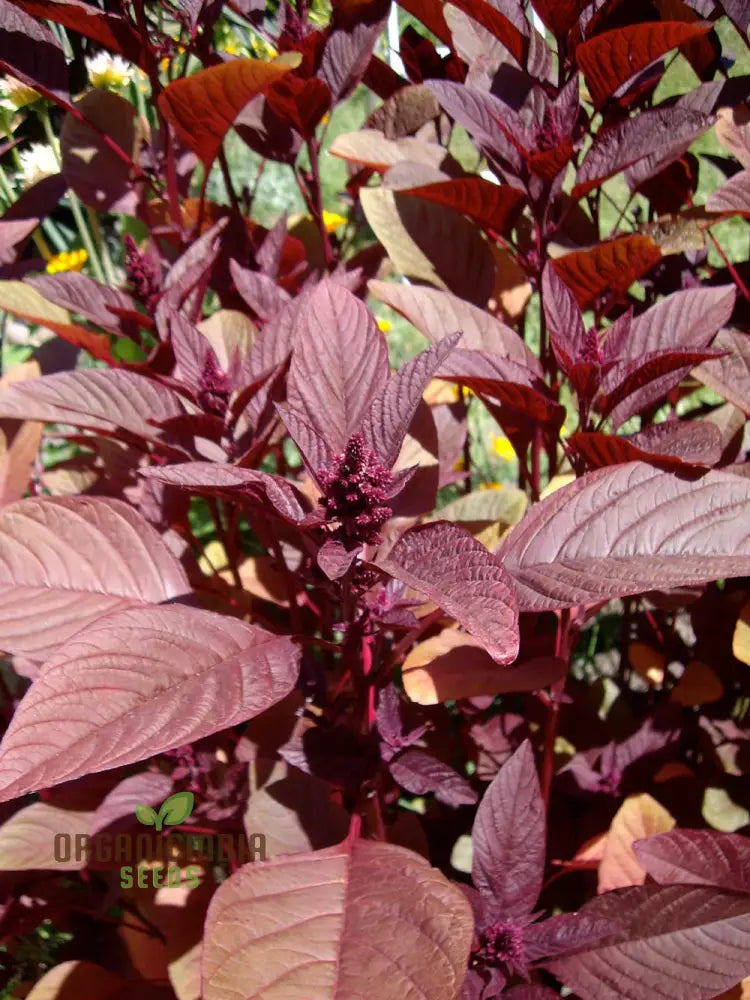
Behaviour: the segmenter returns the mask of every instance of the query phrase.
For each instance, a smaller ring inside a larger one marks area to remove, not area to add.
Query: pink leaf
[[[448,292],[419,285],[405,285],[371,279],[368,285],[370,293],[400,313],[434,344],[457,332],[462,334],[458,347],[463,350],[483,351],[515,362],[530,369],[535,374],[543,374],[537,358],[527,347],[517,332],[486,311]]]
[[[333,453],[342,453],[351,434],[360,429],[372,399],[382,390],[389,375],[386,345],[371,314],[358,299],[333,281],[325,280],[318,285],[307,301],[305,311],[298,314],[295,341],[288,381],[288,398],[291,409],[298,412],[325,441]]]
[[[10,385],[0,390],[0,416],[67,424],[108,434],[124,432],[146,441],[159,440],[162,436],[157,424],[182,415],[184,410],[179,396],[171,390],[140,375],[128,371],[91,369],[83,371],[65,372]]]
[[[208,910],[203,952],[203,998],[209,1000],[287,1000],[291,997],[342,1000],[366,997],[370,1000],[403,1000],[407,997],[428,997],[432,1000],[454,1000],[464,976],[473,929],[471,910],[461,891],[421,857],[399,846],[364,840],[351,841],[313,853],[282,856],[263,863],[247,864],[219,887]]]
[[[692,1000],[708,1000],[739,982],[747,973],[750,962],[750,900],[747,896],[718,892],[713,888],[674,885],[670,886],[640,886],[606,893],[584,905],[578,915],[619,921],[623,930],[608,942],[543,964],[584,1000],[652,1000],[656,998],[688,997]]]
[[[47,662],[17,709],[0,748],[0,799],[4,800],[90,773],[138,761],[196,740],[249,719],[279,701],[293,688],[298,673],[299,652],[290,639],[212,612],[176,605],[131,609],[105,616],[74,637]]]
[[[162,467],[152,467],[142,470],[142,475],[165,484],[183,488],[195,493],[225,497],[240,501],[244,497],[251,502],[271,505],[286,520],[297,523],[309,515],[309,504],[292,483],[282,477],[250,469],[217,463],[197,461]]]
[[[713,886],[730,891],[750,893],[750,844],[746,836],[703,830],[675,830],[636,841],[633,848],[638,859],[650,876],[660,884],[676,883]]]
[[[113,788],[102,801],[94,813],[91,822],[90,835],[94,836],[101,831],[107,830],[124,820],[133,823],[136,815],[136,805],[145,804],[157,809],[171,794],[173,787],[172,779],[164,773],[145,771],[127,777]]]
[[[485,793],[477,811],[472,832],[473,849],[472,878],[476,887],[506,920],[518,920],[531,914],[541,889],[544,869],[546,830],[545,811],[531,745],[527,739],[503,766]]]
[[[535,505],[511,532],[497,556],[516,581],[522,610],[550,610],[658,589],[694,584],[725,577],[745,576],[750,572],[750,533],[746,513],[750,497],[750,481],[723,471],[711,471],[694,483],[636,461],[587,474]]]
[[[83,497],[23,499],[0,510],[0,564],[3,572],[0,587],[0,647],[11,652],[39,659],[49,655],[62,643],[96,618],[135,603],[156,604],[189,593],[190,587],[183,569],[153,528],[128,505],[119,500]]]
[[[55,837],[59,834],[68,835],[74,844],[78,835],[89,835],[92,816],[91,812],[76,812],[39,801],[19,810],[0,827],[0,871],[50,870],[73,871],[82,869],[87,864],[84,858],[76,859],[76,851],[71,852],[71,857],[66,860],[55,860]]]
[[[427,351],[421,353],[402,367],[389,379],[374,400],[366,417],[363,433],[367,445],[373,449],[386,467],[390,468],[397,458],[405,437],[428,383],[458,341],[460,335],[455,333]]]
[[[699,350],[708,347],[716,334],[730,319],[736,299],[736,289],[734,285],[682,290],[669,295],[633,320],[629,333],[622,345],[621,358],[636,361],[648,352],[680,349],[687,350]]]
[[[450,614],[501,664],[511,663],[518,654],[519,642],[517,601],[511,580],[500,561],[466,531],[458,526],[447,522],[435,522],[410,530],[401,537],[380,565],[386,572],[423,594]]]

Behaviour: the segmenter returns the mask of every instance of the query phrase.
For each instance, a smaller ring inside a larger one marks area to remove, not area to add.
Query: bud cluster
[[[349,438],[344,453],[337,456],[330,467],[319,472],[317,477],[323,492],[321,503],[325,509],[327,520],[339,522],[343,543],[348,547],[357,544],[377,544],[382,540],[378,531],[393,513],[387,501],[393,482],[393,476],[380,462],[374,452],[366,447],[362,434],[356,433]]]

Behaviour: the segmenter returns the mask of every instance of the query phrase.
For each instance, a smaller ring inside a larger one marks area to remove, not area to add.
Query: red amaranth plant
[[[502,0],[359,0],[258,4],[0,0],[0,57],[7,142],[0,151],[0,308],[11,315],[2,359],[21,359],[0,382],[0,872],[0,995],[178,1000],[403,1000],[549,1000],[572,993],[581,1000],[724,1000],[746,990],[750,971],[750,855],[745,788],[750,602],[749,319],[750,146],[747,6],[727,0],[637,4]]]

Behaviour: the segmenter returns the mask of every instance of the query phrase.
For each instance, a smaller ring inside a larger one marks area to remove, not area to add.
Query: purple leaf
[[[517,363],[530,369],[534,374],[542,375],[541,365],[536,357],[528,348],[518,333],[486,311],[448,292],[423,286],[398,284],[393,282],[371,280],[368,284],[370,293],[400,313],[433,343],[437,343],[458,331],[462,334],[459,344],[461,350],[482,351]]]
[[[118,783],[105,797],[95,811],[91,822],[90,833],[92,837],[102,831],[121,826],[124,822],[130,825],[134,822],[136,806],[143,804],[158,808],[173,790],[173,781],[168,775],[158,772],[145,771],[130,776]]]
[[[158,441],[163,436],[157,424],[182,415],[184,410],[179,396],[165,386],[129,371],[89,369],[84,371],[64,372],[5,386],[0,392],[0,416],[21,419],[34,419],[49,423],[62,423],[114,435],[123,432],[145,441]]]
[[[620,923],[609,919],[586,917],[571,913],[563,913],[526,928],[525,937],[526,953],[529,963],[560,956],[599,945],[607,938],[620,931]]]
[[[136,303],[128,294],[101,284],[81,273],[70,271],[59,274],[34,276],[26,279],[27,283],[36,289],[48,300],[72,312],[78,313],[110,333],[122,334],[122,326],[109,306],[130,312],[137,312]]]
[[[318,565],[330,580],[336,580],[345,575],[360,552],[359,546],[352,549],[346,549],[343,544],[332,539],[328,539],[319,550],[317,554],[317,561]]]
[[[54,856],[55,836],[63,832],[75,842],[77,838],[87,836],[90,831],[91,813],[86,811],[74,811],[41,801],[36,801],[19,810],[0,826],[0,872],[36,870],[76,871],[86,867],[86,860],[75,852],[66,860],[57,860]]]
[[[76,113],[69,112],[64,120],[60,135],[62,171],[69,186],[84,204],[98,211],[136,215],[141,198],[133,182],[133,171],[128,160],[135,157],[141,140],[136,111],[132,103],[116,93],[95,87],[76,100]],[[117,153],[113,146],[121,150],[124,156]]]
[[[668,296],[634,319],[627,339],[623,341],[621,357],[625,360],[637,361],[650,352],[674,350],[700,350],[708,347],[719,329],[727,323],[731,317],[736,297],[736,289],[734,284],[678,291]]]
[[[472,876],[475,885],[500,916],[507,921],[520,921],[532,912],[542,886],[545,857],[545,812],[531,744],[526,739],[501,769],[486,791],[478,808],[472,832],[473,849]]]
[[[660,158],[660,166],[666,166],[674,158],[678,158],[687,147],[713,124],[715,116],[690,108],[674,108],[668,107],[651,110],[600,129],[577,174],[573,197],[579,198],[614,174],[653,154],[655,148],[662,152],[673,152],[673,157]]]
[[[408,749],[390,762],[389,769],[396,782],[413,794],[422,795],[434,792],[437,799],[447,805],[454,807],[474,804],[477,800],[477,794],[467,780],[446,764],[420,749]]]
[[[5,69],[29,86],[69,101],[67,64],[60,44],[47,24],[7,0],[0,0],[0,61]]]
[[[554,268],[549,263],[544,269],[542,283],[543,306],[546,320],[558,359],[562,350],[570,367],[575,362],[584,344],[585,330],[581,313],[576,298]]]
[[[685,830],[679,829],[649,837],[635,842],[633,848],[638,859],[650,876],[660,884],[674,883],[712,886],[732,892],[750,893],[750,843],[746,836],[703,830]]]
[[[715,350],[728,352],[725,356],[701,363],[695,370],[693,374],[704,384],[746,413],[750,413],[750,339],[744,331],[728,329],[720,331],[712,345]]]
[[[292,301],[291,296],[269,276],[260,272],[241,267],[236,261],[232,260],[230,264],[230,271],[237,291],[258,317],[265,321],[279,313]]]
[[[384,387],[389,375],[386,345],[371,314],[358,299],[331,280],[325,280],[317,286],[296,319],[297,327],[287,389],[288,403],[327,444],[332,453],[342,453],[350,436],[360,429],[372,400]]]
[[[238,500],[245,496],[256,503],[269,504],[284,518],[296,524],[309,516],[309,503],[293,484],[282,477],[250,469],[210,462],[189,462],[176,465],[143,469],[141,474],[162,483],[187,489],[199,494],[213,495]]]
[[[535,984],[525,984],[514,987],[502,994],[508,1000],[558,1000],[559,996],[558,992],[546,986]]]
[[[523,171],[523,157],[518,147],[511,139],[507,125],[510,107],[492,94],[464,84],[431,80],[426,84],[437,99],[444,111],[470,132],[481,149],[492,157],[498,159],[511,177],[518,177]]]
[[[547,968],[585,1000],[652,1000],[656,997],[671,998],[677,996],[698,1000],[708,1000],[738,983],[747,973],[750,962],[750,899],[746,896],[717,892],[714,888],[675,886],[640,886],[606,893],[586,903],[579,912],[580,917],[618,921],[623,928],[614,942],[600,945],[545,963]]]
[[[501,562],[467,532],[455,524],[435,522],[411,530],[403,535],[380,564],[381,568],[397,579],[423,594],[454,617],[500,664],[511,663],[518,654],[519,643],[517,602],[512,583]]]
[[[366,444],[375,451],[385,467],[392,467],[397,458],[405,437],[428,383],[459,340],[459,334],[454,334],[428,350],[419,354],[388,379],[378,395],[373,401],[364,421],[363,433]]]
[[[190,588],[184,570],[157,534],[130,506],[119,500],[83,497],[55,498],[25,498],[0,510],[0,563],[3,571],[0,589],[0,646],[7,651],[39,659],[49,655],[62,643],[96,618],[135,603],[156,603],[173,599],[189,592]]]
[[[390,7],[390,0],[368,0],[354,4],[350,8],[343,4],[335,9],[331,31],[326,41],[322,56],[319,74],[337,100],[347,97],[360,81],[371,59],[374,45],[383,31]]]
[[[647,353],[635,360],[622,362],[613,366],[602,381],[598,403],[603,415],[611,415],[614,428],[618,428],[631,417],[662,401],[666,394],[686,377],[695,365],[713,356],[713,352],[676,350]]]
[[[313,853],[294,854],[244,866],[221,885],[212,899],[205,927],[202,996],[207,1000],[245,1000],[256,997],[368,997],[380,1000],[403,1000],[407,997],[428,997],[432,1000],[455,1000],[465,973],[473,927],[472,912],[461,891],[420,856],[393,844],[350,838],[342,844]]]
[[[694,483],[636,461],[586,474],[533,507],[507,538],[496,555],[516,581],[522,610],[548,610],[659,589],[745,575],[750,571],[750,532],[745,514],[750,497],[750,481],[721,471],[711,471]]]
[[[279,701],[294,687],[299,667],[299,650],[290,639],[225,616],[178,605],[135,608],[104,616],[73,638],[48,660],[16,711],[0,748],[0,800],[5,800],[93,772],[129,764],[195,741],[253,717]]]

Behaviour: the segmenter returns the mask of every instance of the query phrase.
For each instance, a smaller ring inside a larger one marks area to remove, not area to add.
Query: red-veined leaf
[[[587,474],[535,505],[512,531],[496,555],[516,581],[521,609],[538,611],[572,606],[646,591],[695,584],[724,577],[744,576],[750,572],[750,527],[747,522],[747,506],[750,501],[750,480],[723,471],[711,471],[696,482],[636,462]]]
[[[732,892],[750,893],[750,844],[746,836],[703,830],[682,830],[678,829],[648,837],[637,841],[633,846],[636,856],[650,876],[661,885],[674,883],[712,886]]]
[[[489,242],[485,240],[478,225],[452,209],[385,187],[376,188],[368,187],[360,190],[360,200],[368,222],[387,252],[395,268],[404,275],[447,290],[480,306],[485,306],[495,287],[497,267]]]
[[[682,349],[690,350],[707,348],[722,326],[728,322],[732,314],[736,298],[736,288],[733,284],[722,286],[688,289],[672,293],[634,319],[619,352],[622,358],[636,361],[648,352]]]
[[[704,384],[734,404],[746,414],[750,414],[750,339],[747,334],[739,330],[727,329],[720,331],[712,345],[715,350],[727,352],[723,357],[704,362],[697,367],[693,374]]]
[[[0,4],[0,65],[28,85],[39,89],[49,96],[69,102],[67,65],[61,45],[48,26],[23,9],[23,5],[3,0]]]
[[[299,413],[327,444],[334,454],[342,452],[352,433],[361,429],[371,402],[384,388],[389,375],[386,345],[373,317],[361,301],[337,283],[326,279],[318,285],[308,300],[306,309],[297,315],[297,326],[287,386],[287,398],[291,409]]]
[[[341,100],[348,96],[360,81],[371,59],[374,46],[384,29],[390,6],[390,0],[340,0],[334,7],[331,27],[326,38],[320,63],[319,74],[325,82],[336,100]]]
[[[91,369],[83,371],[65,372],[29,380],[23,383],[10,385],[0,390],[0,416],[21,419],[34,419],[49,423],[62,423],[108,434],[127,433],[144,441],[159,440],[162,436],[157,424],[182,415],[184,411],[179,396],[168,388],[133,372]]]
[[[0,593],[0,649],[36,658],[43,658],[96,618],[134,603],[159,603],[189,593],[189,584],[181,566],[152,527],[126,503],[113,499],[81,497],[24,498],[0,510],[0,564],[4,570]]]
[[[606,179],[642,159],[653,154],[655,146],[661,150],[674,146],[676,156],[681,155],[685,146],[690,144],[711,126],[715,116],[690,108],[656,108],[599,130],[591,147],[576,174],[576,183],[571,195],[576,201],[599,185]]]
[[[148,982],[139,978],[125,979],[95,964],[86,961],[70,960],[56,965],[43,975],[27,996],[27,1000],[62,1000],[67,997],[86,997],[86,1000],[170,1000],[171,990],[167,994],[161,985]],[[139,927],[138,934],[143,934]]]
[[[81,0],[13,0],[15,6],[37,18],[51,21],[97,42],[110,51],[121,55],[143,69],[144,52],[143,45],[140,36],[123,17],[117,14],[103,11]]]
[[[517,602],[511,580],[499,560],[462,528],[447,522],[434,522],[409,531],[401,537],[380,565],[388,573],[424,595],[451,615],[500,663],[510,663],[517,657],[519,644]]]
[[[484,0],[451,0],[451,4],[472,18],[502,43],[521,68],[525,67],[528,47],[528,40],[498,7]]]
[[[396,782],[412,794],[419,795],[434,793],[437,800],[451,807],[476,804],[478,796],[467,780],[451,767],[423,750],[408,748],[389,763],[389,769]]]
[[[290,639],[228,617],[180,605],[133,608],[104,616],[76,635],[49,659],[18,707],[0,747],[0,799],[4,800],[96,771],[105,770],[138,761],[194,741],[254,717],[283,698],[296,684],[300,652]]]
[[[546,835],[545,807],[541,794],[533,750],[529,741],[525,740],[501,769],[486,791],[478,808],[472,831],[473,852],[472,877],[475,886],[505,920],[514,921],[528,916],[534,909],[543,882]]]
[[[636,461],[643,461],[662,469],[676,471],[686,468],[694,469],[713,466],[720,461],[722,453],[722,440],[719,428],[707,420],[697,421],[669,421],[654,425],[637,434],[626,437],[596,432],[576,433],[568,439],[568,446],[582,458],[590,469]]]
[[[708,33],[712,24],[703,22],[690,24],[678,21],[662,21],[623,26],[599,34],[577,46],[575,53],[576,62],[583,73],[595,106],[600,107],[622,86],[652,63],[672,49]]]
[[[498,185],[479,177],[460,178],[404,189],[404,193],[427,199],[446,206],[473,219],[485,228],[489,228],[502,235],[506,235],[515,222],[524,202],[524,193],[508,185]]]
[[[162,113],[174,128],[181,141],[198,156],[205,167],[209,167],[220,150],[224,137],[239,113],[253,98],[299,63],[301,56],[269,62],[250,58],[236,59],[200,71],[172,82],[159,97],[158,104]]]
[[[92,837],[103,831],[110,830],[123,821],[132,825],[135,820],[137,806],[143,804],[157,809],[170,795],[173,789],[173,781],[167,774],[153,771],[144,771],[125,778],[108,793],[96,809],[91,819],[90,832]]]
[[[186,489],[197,494],[217,496],[240,501],[244,497],[257,504],[270,505],[283,517],[296,524],[309,515],[309,505],[304,497],[291,482],[282,477],[260,471],[212,462],[197,461],[162,467],[152,467],[141,471],[144,476],[165,484]]]
[[[552,265],[563,280],[573,292],[581,308],[586,308],[599,296],[606,292],[622,295],[632,283],[647,273],[662,257],[661,251],[650,237],[642,235],[630,235],[604,242],[591,249],[571,252],[552,261]]]
[[[457,331],[462,335],[458,345],[463,350],[482,351],[508,359],[526,367],[533,373],[541,376],[542,370],[538,360],[525,344],[517,332],[486,311],[446,291],[420,286],[373,280],[368,283],[368,290],[378,299],[400,313],[434,344]]]
[[[86,205],[99,211],[135,215],[141,195],[134,188],[131,164],[139,154],[141,141],[145,140],[142,122],[137,119],[135,108],[128,100],[110,91],[95,87],[76,101],[76,115],[69,111],[64,120],[60,136],[62,171],[70,187]],[[126,156],[121,156],[112,149],[110,142],[115,144]]]
[[[362,430],[368,446],[375,450],[385,467],[390,468],[394,464],[427,385],[439,367],[459,340],[459,334],[454,334],[418,355],[389,378],[373,401],[366,416]]]
[[[631,417],[660,402],[668,392],[682,381],[695,365],[713,355],[710,351],[675,350],[663,352],[648,352],[639,359],[619,363],[612,367],[602,381],[598,405],[604,415],[611,415],[614,429],[618,428]]]
[[[750,961],[750,900],[747,896],[718,892],[713,888],[674,885],[670,886],[639,886],[606,893],[587,903],[578,912],[578,917],[609,919],[621,923],[622,930],[602,944],[543,964],[584,1000],[651,1000],[655,997],[689,997],[693,1000],[708,1000],[738,982],[746,975]]]
[[[295,854],[244,866],[219,887],[208,910],[203,952],[203,997],[208,1000],[278,1000],[294,996],[328,1000],[350,1000],[365,996],[372,1000],[400,1000],[415,995],[434,1000],[454,1000],[464,976],[473,929],[471,910],[461,891],[420,856],[396,845],[365,840],[347,840],[342,844],[313,853]]]
[[[59,834],[67,835],[74,844],[80,836],[89,836],[92,812],[74,811],[38,801],[19,810],[0,827],[0,871],[50,870],[65,871],[75,871],[86,867],[85,856],[76,858],[77,851],[69,852],[71,856],[66,860],[57,860],[54,855],[55,837]]]
[[[136,305],[131,296],[126,293],[102,284],[81,273],[71,271],[59,274],[30,276],[24,283],[35,289],[48,301],[64,309],[77,313],[111,333],[121,335],[122,329],[114,310],[120,310],[130,313],[137,313]]]

